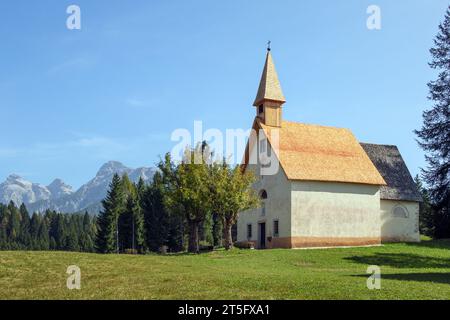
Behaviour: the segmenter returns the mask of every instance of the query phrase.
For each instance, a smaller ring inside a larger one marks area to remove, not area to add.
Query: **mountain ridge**
[[[6,204],[12,201],[18,206],[24,203],[30,212],[42,212],[48,209],[66,213],[72,213],[86,210],[90,213],[94,214],[98,213],[101,208],[101,200],[105,197],[112,178],[115,173],[120,175],[127,174],[132,182],[136,182],[142,177],[145,182],[150,182],[157,169],[150,167],[140,167],[135,169],[127,167],[118,161],[109,161],[101,166],[95,177],[90,180],[75,191],[61,179],[57,178],[52,183],[47,186],[29,181],[16,174],[11,174],[4,182],[0,184],[0,202]]]

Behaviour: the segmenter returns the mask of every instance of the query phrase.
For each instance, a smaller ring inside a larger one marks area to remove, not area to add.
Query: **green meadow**
[[[14,251],[0,252],[0,299],[450,299],[450,240],[424,241],[419,244],[390,244],[374,247],[297,250],[246,250],[234,249],[228,252],[221,250],[195,255],[191,254],[147,255],[108,255],[60,252],[32,252]],[[66,285],[67,277],[66,270],[69,265],[78,265],[81,270],[81,290],[69,290]],[[369,276],[366,272],[369,265],[378,265],[381,269],[381,290],[368,290],[366,283]]]

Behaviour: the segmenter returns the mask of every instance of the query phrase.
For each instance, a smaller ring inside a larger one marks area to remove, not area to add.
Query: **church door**
[[[265,249],[266,247],[266,224],[264,223],[260,223],[259,226],[259,248],[261,249]]]

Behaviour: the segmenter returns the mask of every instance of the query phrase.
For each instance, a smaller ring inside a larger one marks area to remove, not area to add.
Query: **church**
[[[254,106],[257,111],[252,127],[258,138],[248,140],[243,163],[244,170],[252,170],[258,179],[253,186],[261,198],[261,207],[239,213],[237,225],[237,242],[252,242],[257,249],[379,245],[383,242],[420,242],[419,227],[419,204],[422,199],[397,146],[360,143],[349,129],[293,122],[283,119],[283,108],[286,101],[277,74],[269,47]],[[264,173],[267,163],[260,161],[260,153],[271,155],[277,162],[278,170],[270,174]]]

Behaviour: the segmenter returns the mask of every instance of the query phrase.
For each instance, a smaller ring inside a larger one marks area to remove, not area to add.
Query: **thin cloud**
[[[0,148],[0,157],[14,157],[19,153],[19,149],[7,148]]]
[[[84,68],[88,67],[94,64],[94,60],[84,57],[78,57],[63,62],[50,67],[47,73],[52,75],[53,74],[61,73],[62,72],[73,69]]]
[[[128,98],[125,100],[125,104],[128,106],[136,108],[151,107],[156,104],[156,99],[146,100],[135,98]]]
[[[143,148],[151,148],[155,141],[161,141],[169,138],[166,134],[156,133],[140,137],[125,139],[117,139],[101,136],[83,136],[79,135],[76,139],[70,140],[63,142],[39,142],[27,147],[7,148],[0,147],[0,158],[13,158],[30,157],[50,160],[53,159],[63,159],[73,155],[106,160],[114,159],[126,153],[132,153]]]

